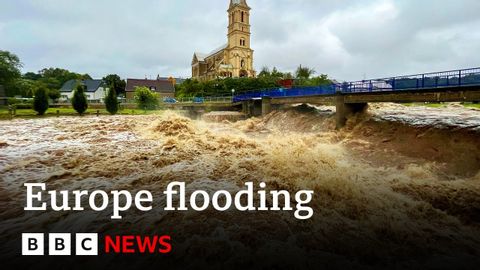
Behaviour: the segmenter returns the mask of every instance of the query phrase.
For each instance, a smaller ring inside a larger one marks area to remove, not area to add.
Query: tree
[[[112,86],[108,89],[108,93],[105,99],[105,103],[107,111],[112,115],[115,115],[118,111],[118,102],[116,92],[113,85],[110,85]]]
[[[176,86],[176,96],[180,98],[185,97],[193,97],[224,96],[231,96],[233,88],[237,93],[252,90],[272,88],[281,86],[278,84],[279,78],[275,78],[271,76],[263,76],[258,78],[233,78],[219,79],[208,81],[200,81],[193,79],[187,79],[181,84]]]
[[[36,90],[43,86],[35,81],[30,80],[22,78],[18,79],[17,79],[9,85],[9,90],[10,96],[14,96],[31,97],[34,95]]]
[[[136,87],[134,97],[136,101],[137,105],[139,109],[148,110],[153,110],[157,108],[159,102],[157,94],[146,87]]]
[[[269,66],[264,66],[258,75],[258,77],[270,77],[271,75],[270,71],[268,67]]]
[[[266,66],[264,66],[261,71],[258,75],[258,78],[266,78],[279,80],[284,78],[285,74],[283,72],[277,71],[279,70],[275,67],[273,67],[272,71]]]
[[[328,75],[324,74],[319,75],[321,76],[314,77],[310,79],[310,83],[312,86],[327,85],[332,84],[332,82],[328,77]]]
[[[295,74],[297,79],[309,79],[312,75],[316,73],[317,72],[313,69],[306,67],[302,67],[302,65],[300,65],[297,69]]]
[[[35,81],[41,79],[42,76],[39,74],[32,72],[29,72],[25,73],[22,77],[25,79]]]
[[[16,79],[20,78],[21,72],[20,74],[20,69],[22,66],[18,57],[18,56],[7,51],[1,51],[0,49],[0,84],[4,85]]]
[[[271,70],[265,66],[262,69],[257,78],[229,78],[206,81],[200,81],[193,79],[187,79],[181,84],[175,86],[176,93],[176,97],[180,98],[187,97],[231,96],[233,88],[237,94],[238,93],[254,90],[268,89],[282,87],[281,82],[287,79],[294,79],[293,73],[280,71],[275,67]],[[330,84],[331,82],[327,75],[322,74],[316,78],[311,76],[316,72],[313,69],[300,66],[297,70],[296,74],[298,78],[294,81],[295,86],[316,86]]]
[[[48,91],[45,87],[41,87],[35,91],[35,94],[33,102],[33,108],[38,114],[39,115],[44,115],[44,113],[48,110],[49,106],[48,99]]]
[[[273,78],[282,79],[284,77],[284,73],[283,73],[279,71],[278,71],[276,67],[275,66],[272,70],[271,75]]]
[[[105,83],[107,85],[113,86],[116,92],[116,95],[124,95],[125,93],[126,84],[125,80],[122,80],[118,75],[114,74],[109,74],[111,75],[108,75],[102,79]]]
[[[53,89],[60,89],[64,83],[70,80],[80,80],[93,79],[87,74],[80,74],[68,71],[69,70],[58,68],[49,68],[40,70],[38,74],[42,77],[37,80],[45,84],[48,88]],[[29,76],[32,77],[31,73]]]
[[[52,100],[54,101],[58,100],[61,96],[61,94],[59,90],[55,89],[49,89],[48,93],[48,97]]]
[[[88,106],[87,98],[86,97],[84,92],[86,87],[83,85],[79,84],[74,91],[74,93],[71,101],[72,103],[73,108],[81,115],[87,110]]]
[[[294,79],[292,73],[290,72],[286,72],[288,73],[284,73],[283,79]]]
[[[22,65],[17,55],[9,52],[0,50],[0,85],[3,85],[5,88],[7,96],[14,96],[15,94],[13,87],[12,87],[17,79],[19,79],[21,75],[20,68],[21,70]]]

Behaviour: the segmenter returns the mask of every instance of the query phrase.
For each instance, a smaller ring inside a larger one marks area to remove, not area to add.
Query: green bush
[[[258,78],[233,78],[219,79],[208,81],[200,81],[193,79],[187,79],[181,84],[175,86],[176,90],[176,97],[193,97],[224,96],[231,96],[233,88],[238,93],[245,91],[279,87],[278,78],[264,77]]]
[[[188,97],[231,96],[234,89],[236,94],[237,93],[253,90],[276,88],[281,86],[281,80],[286,79],[294,79],[296,87],[312,86],[327,85],[332,83],[326,74],[321,74],[317,77],[313,76],[316,70],[306,67],[300,65],[296,73],[296,79],[290,72],[280,72],[275,68],[271,71],[265,66],[256,78],[232,78],[218,79],[206,81],[199,81],[195,79],[187,79],[181,84],[175,86],[177,98]]]
[[[21,104],[22,102],[22,101],[16,98],[8,98],[7,100],[7,104],[10,105],[14,105]]]
[[[44,115],[44,113],[48,110],[49,106],[48,99],[48,89],[41,87],[35,91],[35,94],[33,102],[33,108],[38,114],[39,115]]]
[[[55,101],[59,99],[61,96],[61,94],[59,90],[50,89],[48,92],[48,96],[51,100]]]
[[[31,109],[33,105],[33,100],[31,99],[22,99],[12,98],[8,98],[7,103],[9,105],[13,106],[17,109]]]
[[[106,110],[112,115],[115,115],[118,111],[119,107],[117,98],[116,91],[114,87],[110,87],[110,88],[108,91],[108,93],[105,99]]]
[[[81,115],[88,109],[88,104],[87,99],[84,92],[86,87],[83,85],[77,85],[77,86],[75,90],[71,101],[72,103],[73,108]]]
[[[134,97],[136,102],[139,109],[148,110],[153,110],[157,108],[159,104],[159,98],[158,94],[152,91],[146,87],[136,87]]]

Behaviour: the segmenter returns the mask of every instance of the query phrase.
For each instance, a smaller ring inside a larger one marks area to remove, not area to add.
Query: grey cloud
[[[480,57],[477,53],[480,47],[480,17],[476,14],[480,8],[480,0],[420,0],[249,0],[252,10],[252,46],[255,51],[255,65],[257,70],[266,65],[292,71],[300,64],[308,65],[339,80],[362,79],[364,75],[371,77],[465,67],[480,66]],[[124,77],[137,77],[163,75],[189,76],[191,58],[194,51],[207,52],[226,42],[228,0],[128,0],[124,1],[106,0],[101,1],[87,0],[78,1],[70,0],[20,0],[14,1],[0,0],[0,48],[17,53],[25,64],[25,71],[36,71],[45,67],[62,67],[97,77],[101,77],[108,73],[117,73]]]

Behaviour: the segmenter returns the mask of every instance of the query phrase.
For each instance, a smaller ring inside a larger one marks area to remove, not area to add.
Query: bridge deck
[[[289,89],[280,88],[251,91],[239,94],[234,97],[234,102],[259,99],[267,97],[275,100],[271,102],[275,104],[286,103],[323,103],[328,102],[336,95],[345,95],[347,102],[418,102],[429,101],[433,102],[448,101],[479,101],[478,92],[480,89],[480,68],[467,69],[414,75],[350,82],[312,87],[300,87]]]
[[[383,102],[465,102],[480,101],[480,86],[474,86],[470,87],[460,87],[444,89],[440,88],[417,90],[391,91],[371,92],[344,93],[338,94],[344,96],[345,103],[360,103]],[[312,96],[284,97],[278,97],[272,98],[272,104],[294,104],[301,103],[320,104],[335,103],[335,97],[338,95],[314,95]]]

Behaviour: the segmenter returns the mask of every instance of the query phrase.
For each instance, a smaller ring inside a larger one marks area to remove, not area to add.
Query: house
[[[103,81],[104,80],[69,80],[64,84],[60,90],[61,96],[60,100],[70,100],[73,96],[74,90],[78,84],[82,84],[86,86],[85,94],[89,101],[103,101],[107,93],[108,89]]]
[[[162,79],[158,76],[156,80],[142,79],[127,79],[126,92],[126,99],[134,99],[135,87],[146,87],[151,90],[159,94],[161,98],[169,97],[174,98],[175,96],[175,87],[173,81],[168,79]]]
[[[1,84],[0,87],[0,105],[7,105],[7,99],[5,91],[3,86]]]
[[[254,52],[251,48],[250,13],[251,9],[245,0],[230,0],[230,5],[228,11],[228,43],[206,54],[197,52],[193,56],[191,64],[192,72],[192,78],[205,81],[220,78],[256,77],[256,73],[253,67],[253,56]]]

